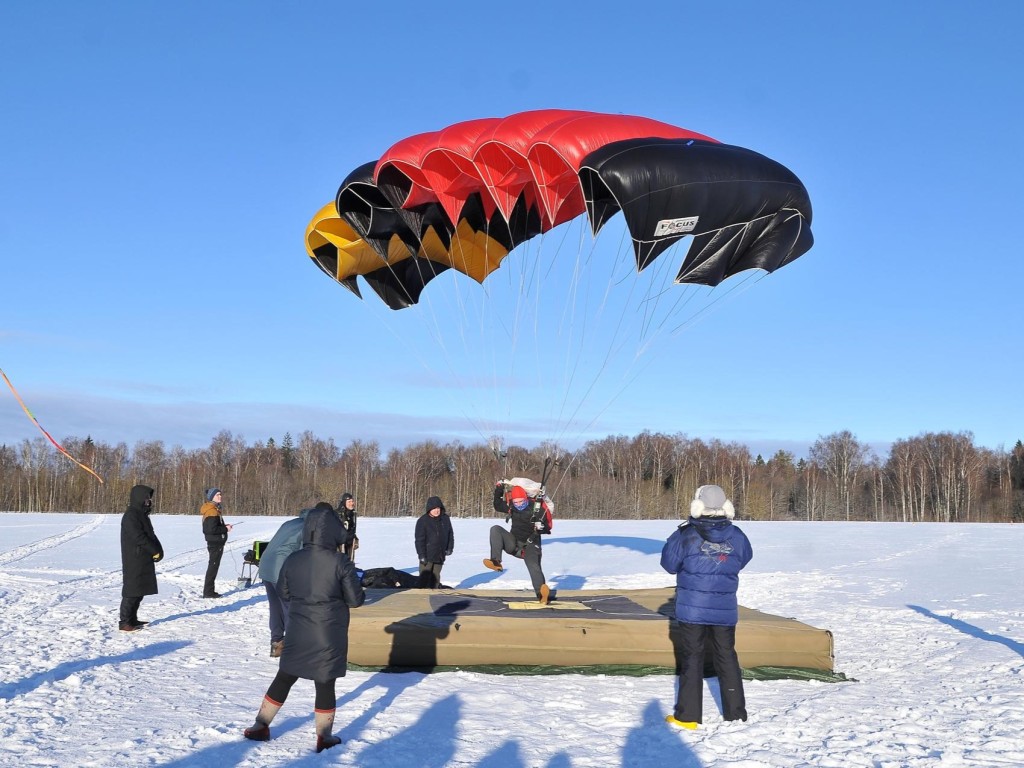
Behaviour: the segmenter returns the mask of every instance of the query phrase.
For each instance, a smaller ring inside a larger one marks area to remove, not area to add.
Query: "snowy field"
[[[463,766],[502,768],[761,766],[1024,766],[1024,526],[842,523],[743,523],[754,547],[754,560],[741,576],[740,603],[828,629],[835,635],[836,668],[852,682],[746,681],[748,723],[722,723],[714,679],[705,685],[705,724],[696,732],[677,732],[662,721],[672,708],[676,678],[561,675],[540,677],[492,676],[462,671],[427,675],[354,672],[339,680],[336,731],[345,743],[319,755],[313,752],[312,684],[300,680],[273,725],[274,740],[261,744],[241,738],[277,668],[270,655],[263,588],[237,588],[243,553],[255,539],[269,539],[284,518],[226,518],[237,523],[223,561],[217,602],[199,598],[206,557],[198,517],[153,516],[167,556],[157,567],[160,595],[145,598],[139,615],[153,624],[131,635],[116,630],[120,580],[119,515],[0,514],[0,765],[5,766],[358,766],[392,768]],[[674,582],[658,565],[661,546],[675,522],[590,522],[558,520],[543,550],[548,583],[565,589],[662,587]],[[455,520],[456,552],[444,567],[443,582],[459,588],[530,588],[524,564],[511,559],[503,575],[483,570],[489,520]],[[362,519],[359,567],[414,568],[413,519]]]

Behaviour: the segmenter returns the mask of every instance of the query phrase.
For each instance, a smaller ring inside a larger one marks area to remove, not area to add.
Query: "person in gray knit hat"
[[[660,565],[667,571],[676,575],[675,611],[678,622],[678,653],[679,687],[674,712],[665,719],[677,727],[696,729],[702,721],[703,687],[705,644],[710,644],[716,674],[719,679],[724,720],[747,720],[747,714],[741,671],[735,649],[735,633],[738,616],[737,590],[739,573],[752,558],[752,548],[746,536],[733,522],[735,509],[719,485],[703,485],[698,488],[690,505],[689,518],[672,533],[663,548]]]
[[[216,591],[215,582],[228,536],[233,526],[224,521],[221,508],[222,498],[222,491],[215,487],[205,490],[205,501],[199,510],[202,517],[202,530],[207,544],[208,554],[208,564],[204,580],[203,598],[220,598],[221,594]]]

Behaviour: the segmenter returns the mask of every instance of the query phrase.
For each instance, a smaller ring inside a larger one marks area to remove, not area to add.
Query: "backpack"
[[[527,478],[518,477],[502,481],[506,489],[505,498],[506,504],[511,505],[510,490],[512,486],[520,486],[526,491],[531,501],[532,513],[531,521],[535,522],[541,522],[542,526],[537,531],[543,534],[551,534],[553,527],[553,519],[554,503],[544,490],[543,485]]]

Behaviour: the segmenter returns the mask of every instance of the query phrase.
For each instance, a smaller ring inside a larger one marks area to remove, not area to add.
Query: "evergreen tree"
[[[286,433],[282,441],[281,451],[282,465],[285,470],[290,473],[295,468],[295,460],[293,440],[290,433]]]

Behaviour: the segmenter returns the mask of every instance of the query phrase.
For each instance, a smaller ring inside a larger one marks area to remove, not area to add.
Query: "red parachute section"
[[[708,136],[645,117],[564,110],[539,110],[519,113],[503,118],[486,118],[457,123],[442,130],[402,139],[382,154],[373,175],[383,190],[382,176],[400,192],[384,193],[395,206],[408,209],[427,203],[439,202],[451,222],[458,222],[471,195],[479,194],[485,217],[490,219],[497,209],[507,221],[518,199],[522,196],[528,206],[536,206],[540,212],[542,232],[582,214],[586,210],[578,175],[582,160],[594,150],[612,142],[640,137],[716,141]],[[390,173],[392,169],[406,176],[405,182]]]

